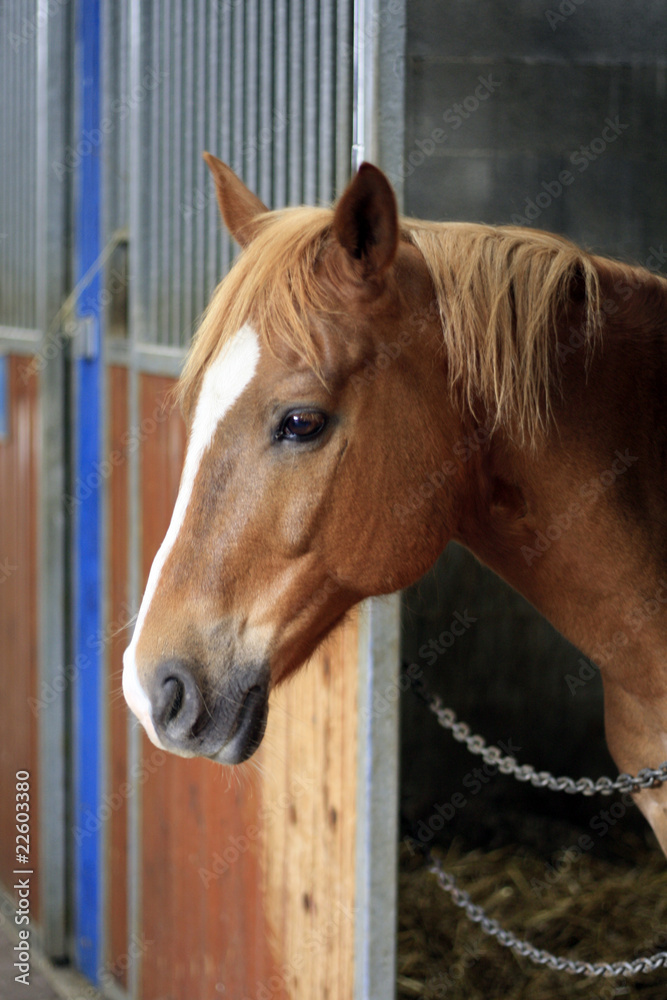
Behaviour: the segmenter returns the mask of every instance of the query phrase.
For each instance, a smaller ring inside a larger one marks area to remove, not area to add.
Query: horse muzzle
[[[203,756],[224,764],[237,764],[249,758],[259,746],[266,728],[270,674],[267,664],[256,665],[235,669],[231,678],[214,688],[205,683],[203,669],[184,660],[173,659],[160,664],[153,674],[146,691],[151,705],[151,717],[156,736],[164,749],[183,756]]]

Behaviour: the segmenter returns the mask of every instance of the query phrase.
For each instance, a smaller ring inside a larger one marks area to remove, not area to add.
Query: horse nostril
[[[186,743],[196,734],[197,725],[201,717],[206,714],[206,706],[190,666],[183,661],[171,661],[162,665],[155,678],[152,701],[153,705],[153,719],[157,732],[171,742]]]
[[[165,707],[164,722],[167,727],[178,715],[182,707],[184,699],[184,686],[182,681],[176,677],[172,676],[165,679],[163,683],[163,693],[165,697]]]

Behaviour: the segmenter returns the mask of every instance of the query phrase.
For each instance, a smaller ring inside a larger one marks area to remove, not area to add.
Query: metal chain
[[[486,763],[497,767],[502,774],[510,774],[518,781],[530,783],[535,787],[588,796],[596,794],[609,795],[615,792],[631,792],[659,785],[667,781],[667,761],[656,768],[644,768],[635,776],[623,773],[615,779],[600,777],[594,780],[586,777],[575,779],[563,776],[557,777],[546,771],[538,771],[530,764],[519,765],[515,757],[503,753],[498,746],[488,746],[481,735],[471,733],[470,725],[457,721],[457,716],[452,709],[444,707],[440,696],[429,693],[421,679],[411,679],[412,688],[437,717],[440,725],[451,732],[454,739],[467,745],[470,752],[483,758]]]
[[[441,726],[450,731],[456,740],[466,744],[471,753],[481,756],[489,764],[497,767],[502,773],[511,774],[520,781],[570,794],[580,793],[586,796],[597,794],[608,795],[616,791],[626,792],[651,787],[667,781],[667,761],[655,769],[643,768],[635,778],[628,774],[621,774],[614,780],[604,776],[598,779],[557,777],[546,771],[536,772],[532,765],[519,765],[514,757],[504,754],[498,746],[488,746],[480,735],[471,733],[468,723],[458,721],[454,711],[443,706],[441,698],[428,692],[422,679],[411,679],[412,688],[436,716]],[[555,970],[588,977],[604,977],[633,976],[654,971],[667,965],[667,950],[628,961],[591,963],[581,960],[562,958],[536,946],[505,929],[479,906],[473,903],[468,893],[458,887],[454,876],[444,870],[440,861],[418,841],[414,841],[427,857],[430,872],[436,876],[442,889],[448,893],[455,905],[463,909],[469,919],[478,924],[485,933],[496,938],[499,943],[533,962]]]
[[[606,962],[593,963],[585,961],[559,957],[524,940],[504,928],[496,921],[489,917],[481,907],[473,903],[468,893],[459,888],[454,877],[444,870],[440,862],[428,850],[426,854],[429,865],[429,871],[436,876],[440,885],[450,896],[455,905],[463,909],[469,919],[478,924],[485,933],[496,938],[499,943],[517,954],[527,958],[537,964],[544,965],[555,970],[588,977],[602,977],[635,976],[639,974],[652,972],[662,967],[667,967],[667,951],[658,952],[652,955],[646,955],[630,961]]]

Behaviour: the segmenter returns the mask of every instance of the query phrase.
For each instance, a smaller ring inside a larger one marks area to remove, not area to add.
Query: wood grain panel
[[[109,792],[116,807],[111,813],[106,840],[107,853],[106,870],[108,874],[107,913],[108,936],[105,953],[105,962],[108,969],[123,987],[128,988],[126,963],[128,924],[127,865],[128,845],[127,831],[128,817],[127,787],[128,779],[127,736],[127,707],[122,694],[122,654],[128,642],[129,597],[128,590],[128,456],[133,440],[128,430],[128,372],[125,368],[111,367],[107,370],[109,403],[107,452],[111,469],[108,486],[107,565],[108,617],[106,624],[107,650],[107,696],[109,741],[108,745],[107,774]]]
[[[26,379],[27,359],[10,357],[7,361],[9,402],[9,436],[0,442],[0,651],[0,691],[0,734],[0,877],[7,888],[13,885],[15,831],[15,773],[24,769],[30,772],[30,811],[31,815],[30,854],[36,873],[31,882],[31,909],[34,917],[39,918],[38,822],[38,797],[37,748],[39,717],[47,702],[38,689],[37,638],[37,527],[39,448],[38,427],[38,377],[33,373]]]
[[[357,614],[335,633],[307,667],[273,695],[266,737],[260,752],[265,813],[261,839],[266,913],[276,932],[276,948],[285,971],[291,1000],[318,998],[351,1000],[354,980],[355,826],[356,764]]]
[[[144,764],[151,769],[143,785],[142,884],[142,935],[146,942],[142,978],[142,1000],[190,1000],[194,997],[228,997],[232,1000],[350,1000],[353,991],[354,881],[357,626],[353,618],[301,674],[273,696],[266,739],[258,756],[240,768],[225,769],[205,761],[187,761],[162,754],[144,740]],[[167,528],[178,487],[184,437],[179,419],[175,414],[146,437],[142,451],[143,536],[142,555],[144,580]],[[170,385],[168,380],[142,376],[142,415],[148,418]]]

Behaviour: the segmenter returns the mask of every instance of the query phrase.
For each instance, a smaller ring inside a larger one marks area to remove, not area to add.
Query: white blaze
[[[218,357],[210,364],[203,378],[190,433],[187,451],[178,494],[168,531],[153,561],[131,642],[123,656],[123,691],[128,705],[143,725],[152,743],[161,746],[153,725],[150,701],[139,680],[136,662],[136,650],[144,621],[158,584],[162,569],[174,544],[184,520],[201,460],[211,443],[221,421],[253,377],[259,356],[258,336],[250,325],[246,324],[225,346]]]

